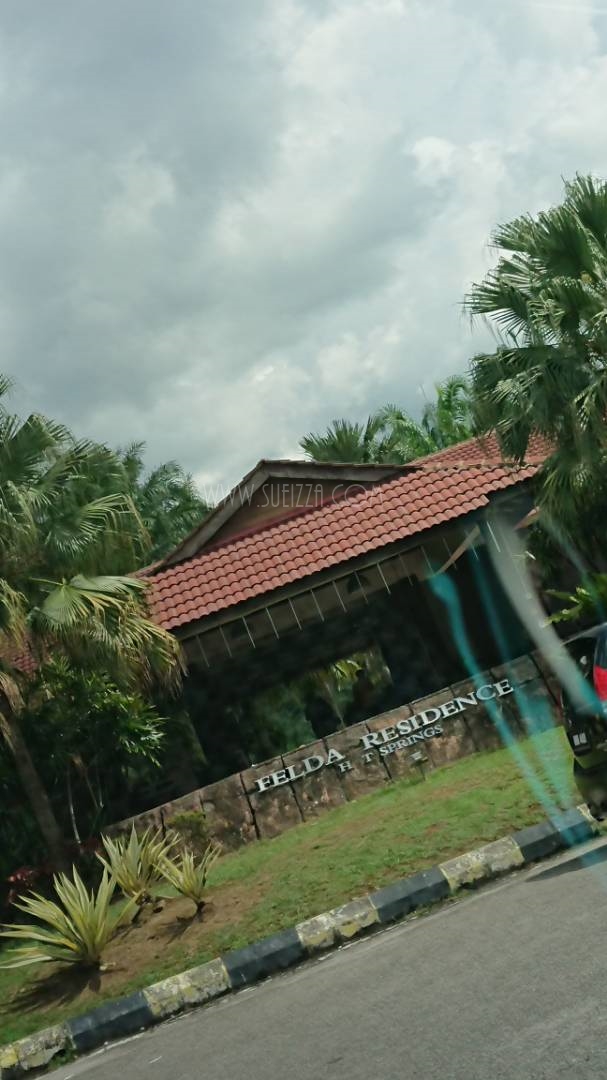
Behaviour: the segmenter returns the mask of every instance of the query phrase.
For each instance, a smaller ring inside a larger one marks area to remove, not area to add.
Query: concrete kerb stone
[[[377,913],[380,924],[386,924],[403,918],[417,909],[447,898],[451,892],[450,884],[438,866],[421,872],[385,887],[372,894],[369,898]]]
[[[551,821],[546,821],[521,830],[514,834],[513,839],[521,850],[525,863],[533,862],[557,853],[563,846],[563,839]]]
[[[490,876],[496,876],[500,874],[509,872],[523,865],[524,861],[522,852],[512,837],[505,837],[481,847],[479,851],[490,872]]]
[[[551,819],[553,824],[563,841],[563,846],[572,846],[587,841],[598,832],[598,827],[596,822],[592,817],[586,807],[578,807],[564,811]]]
[[[351,940],[378,925],[379,921],[377,910],[369,897],[362,897],[299,924],[295,928],[303,947],[309,955]]]
[[[150,1009],[156,1020],[161,1020],[187,1009],[207,1002],[226,993],[232,988],[227,970],[219,958],[205,964],[159,982],[144,989],[143,993]]]
[[[379,922],[378,913],[371,901],[370,897],[362,897],[332,910],[328,914],[333,920],[338,937],[343,941],[348,941],[369,929]]]
[[[336,924],[332,913],[328,912],[309,919],[299,924],[295,928],[304,949],[311,955],[315,953],[334,946],[338,937]]]
[[[20,1068],[18,1052],[19,1043],[15,1043],[0,1047],[0,1080],[10,1080],[14,1077],[21,1075],[24,1069]],[[46,1034],[47,1028],[43,1033]],[[25,1043],[25,1040],[20,1041]]]
[[[304,948],[295,928],[289,928],[241,949],[228,953],[221,958],[227,971],[232,989],[236,989],[255,982],[262,978],[291,966],[305,957]]]
[[[80,1053],[89,1051],[112,1039],[120,1038],[133,1034],[154,1024],[154,1016],[142,991],[137,991],[117,1001],[105,1004],[84,1015],[68,1020],[67,1025],[74,1049]]]
[[[519,831],[512,838],[521,850],[526,863],[533,862],[556,853],[566,847],[585,842],[598,832],[598,826],[585,807],[577,807],[556,815],[548,820]]]
[[[67,1026],[63,1024],[45,1029],[8,1046],[0,1047],[0,1080],[21,1076],[24,1072],[43,1068],[49,1064],[56,1055],[72,1049],[72,1044]]]
[[[491,843],[327,912],[210,962],[152,985],[118,1001],[105,1004],[89,1013],[0,1048],[0,1080],[15,1080],[28,1072],[46,1067],[55,1056],[66,1051],[84,1053],[112,1039],[136,1033],[188,1008],[199,1005],[289,967],[326,949],[335,947],[373,929],[402,918],[418,909],[447,898],[465,887],[486,881],[589,839],[600,830],[585,805],[556,815],[549,820]]]
[[[454,892],[461,888],[474,886],[485,880],[491,879],[524,865],[524,857],[519,845],[509,836],[440,864],[439,869],[448,881],[451,891]]]

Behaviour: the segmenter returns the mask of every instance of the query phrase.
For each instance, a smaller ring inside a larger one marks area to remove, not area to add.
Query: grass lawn
[[[558,728],[517,744],[540,782],[531,786],[509,750],[475,755],[432,773],[425,782],[400,781],[295,828],[274,839],[255,843],[221,859],[213,873],[203,921],[190,920],[191,905],[179,898],[168,899],[162,912],[145,912],[140,924],[126,929],[109,946],[105,959],[110,969],[92,978],[49,965],[0,972],[0,1045],[92,1008],[97,1004],[144,986],[354,898],[383,885],[537,821],[555,806],[564,808],[581,801],[573,788],[571,759],[563,733]]]

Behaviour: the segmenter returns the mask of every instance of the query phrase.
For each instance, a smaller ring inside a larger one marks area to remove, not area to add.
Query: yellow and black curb
[[[386,887],[202,965],[162,981],[54,1027],[50,1027],[0,1049],[0,1080],[15,1080],[29,1072],[46,1068],[55,1056],[83,1054],[111,1040],[135,1034],[181,1012],[233,992],[373,930],[398,920],[417,910],[450,897],[463,888],[475,886],[587,840],[599,831],[586,806],[580,806]]]

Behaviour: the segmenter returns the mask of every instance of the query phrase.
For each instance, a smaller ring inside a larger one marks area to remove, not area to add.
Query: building
[[[493,437],[464,443],[404,466],[323,464],[306,461],[261,461],[167,559],[150,570],[152,611],[158,623],[178,636],[187,659],[190,711],[207,753],[230,744],[229,772],[252,764],[242,732],[242,719],[258,696],[361,652],[379,658],[387,676],[377,693],[359,701],[359,710],[378,713],[422,697],[471,675],[471,664],[481,671],[527,651],[529,645],[493,570],[489,550],[495,538],[491,521],[497,513],[515,529],[523,530],[534,517],[532,479],[545,454],[541,445],[531,443],[527,461],[520,468],[503,463]]]

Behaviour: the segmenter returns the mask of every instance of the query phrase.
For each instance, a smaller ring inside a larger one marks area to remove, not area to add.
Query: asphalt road
[[[607,841],[602,840],[488,888],[444,909],[350,946],[321,960],[197,1011],[54,1072],[56,1080],[80,1077],[90,1080],[199,1080],[262,1080],[284,1076],[291,1080],[514,1080],[583,1080],[607,1078]]]

